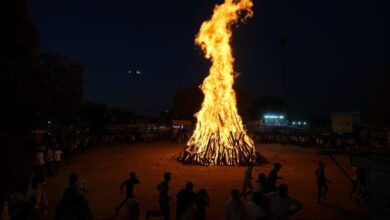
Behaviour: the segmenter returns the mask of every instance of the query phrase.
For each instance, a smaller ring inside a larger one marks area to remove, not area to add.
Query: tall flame
[[[253,142],[247,134],[243,127],[241,117],[238,115],[235,91],[233,90],[234,76],[232,49],[230,45],[232,34],[232,26],[249,18],[253,15],[252,8],[253,4],[251,0],[226,0],[223,4],[215,6],[212,18],[202,24],[200,30],[195,39],[195,43],[200,46],[205,54],[205,58],[212,60],[212,65],[210,69],[209,74],[204,80],[200,88],[204,94],[204,98],[201,109],[196,115],[197,123],[194,131],[190,139],[187,144],[187,148],[182,157],[183,161],[192,163],[210,165],[236,165],[252,163],[255,159],[255,151]]]

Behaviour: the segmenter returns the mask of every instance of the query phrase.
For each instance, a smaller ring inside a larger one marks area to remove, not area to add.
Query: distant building
[[[268,114],[264,114],[261,120],[261,125],[265,126],[280,127],[287,127],[289,124],[287,119],[285,115],[284,114],[272,113],[266,113]]]
[[[360,125],[361,123],[361,117],[360,112],[340,112],[336,113],[332,113],[331,116],[332,132],[338,134],[349,134],[354,132],[355,127]]]

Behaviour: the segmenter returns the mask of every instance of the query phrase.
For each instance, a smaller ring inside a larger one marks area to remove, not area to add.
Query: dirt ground
[[[185,145],[165,142],[157,143],[141,143],[133,145],[120,145],[90,150],[86,152],[81,152],[73,157],[70,165],[61,167],[60,174],[49,179],[47,185],[49,204],[49,219],[53,219],[56,205],[59,199],[68,176],[71,172],[78,172],[81,178],[86,180],[89,190],[87,196],[96,219],[123,219],[123,209],[118,217],[114,217],[114,208],[123,198],[120,194],[120,184],[127,178],[130,171],[136,172],[141,184],[135,187],[135,194],[141,205],[141,219],[145,219],[145,209],[157,209],[158,205],[156,185],[162,180],[162,176],[165,171],[170,171],[172,175],[172,180],[170,184],[170,195],[173,199],[171,206],[172,220],[175,212],[176,193],[185,185],[186,181],[191,180],[194,184],[194,190],[197,191],[201,188],[205,188],[210,196],[211,204],[207,212],[208,219],[216,220],[223,219],[224,203],[229,197],[229,193],[232,188],[241,189],[244,175],[245,167],[219,167],[185,166],[173,159],[182,149]],[[289,185],[289,194],[303,203],[304,208],[290,219],[364,219],[365,205],[356,206],[354,202],[348,199],[348,193],[350,186],[348,180],[329,158],[315,155],[318,149],[310,149],[292,146],[274,145],[257,146],[258,150],[272,163],[255,169],[253,175],[255,178],[259,172],[269,173],[273,162],[279,162],[283,165],[280,174],[284,179],[279,182]],[[326,163],[326,173],[331,182],[327,199],[322,206],[316,203],[316,188],[314,171],[319,160]],[[348,157],[344,156],[335,157],[347,171],[351,171]]]

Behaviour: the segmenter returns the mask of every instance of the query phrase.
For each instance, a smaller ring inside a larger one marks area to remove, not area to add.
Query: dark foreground
[[[70,165],[61,167],[60,174],[49,179],[47,186],[49,203],[49,219],[53,219],[56,205],[68,176],[72,172],[78,172],[81,178],[86,180],[89,190],[87,197],[90,203],[95,219],[122,219],[123,209],[118,217],[114,217],[114,208],[123,198],[120,194],[120,184],[127,178],[130,171],[135,171],[142,184],[135,187],[135,194],[141,205],[141,219],[145,219],[145,210],[158,208],[156,184],[161,180],[164,172],[168,171],[172,172],[172,180],[170,184],[170,195],[173,199],[171,206],[172,220],[174,216],[176,194],[185,184],[190,179],[195,185],[194,190],[197,191],[201,188],[206,188],[210,196],[211,204],[207,212],[208,219],[216,220],[223,219],[224,203],[229,197],[229,192],[233,187],[241,190],[245,167],[220,167],[184,166],[174,159],[182,149],[184,145],[162,142],[160,143],[142,143],[134,145],[121,145],[84,152],[73,157]],[[283,166],[279,174],[285,178],[279,182],[289,185],[289,194],[303,203],[304,208],[290,219],[364,219],[365,205],[358,206],[348,198],[348,192],[350,188],[350,184],[347,179],[337,167],[326,157],[316,155],[317,150],[291,146],[273,145],[265,145],[257,148],[272,163],[255,169],[253,174],[255,178],[260,171],[268,174],[273,162],[280,162]],[[322,206],[316,203],[316,188],[314,171],[319,160],[326,162],[326,173],[331,182],[327,199]],[[344,156],[335,157],[349,173],[351,170],[348,158]]]

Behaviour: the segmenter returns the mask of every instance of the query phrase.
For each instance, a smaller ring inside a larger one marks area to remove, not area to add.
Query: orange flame
[[[253,4],[251,0],[226,0],[223,4],[215,6],[212,18],[202,24],[200,30],[195,39],[195,43],[201,47],[205,54],[205,58],[212,60],[212,65],[210,69],[209,74],[202,83],[201,88],[204,94],[204,98],[201,109],[196,115],[197,123],[194,131],[187,145],[186,153],[188,153],[187,158],[191,157],[193,162],[201,164],[220,165],[236,165],[243,164],[243,158],[246,158],[244,163],[248,163],[253,162],[255,153],[253,142],[247,134],[243,127],[241,117],[238,115],[235,91],[233,90],[234,78],[234,73],[233,64],[234,60],[230,43],[232,35],[232,26],[240,21],[243,22],[253,15],[252,8]]]

